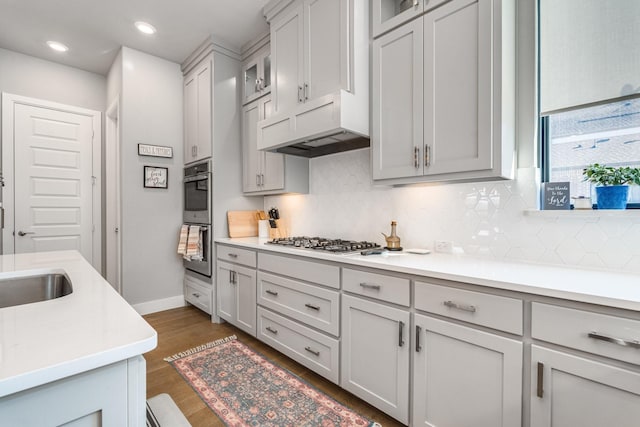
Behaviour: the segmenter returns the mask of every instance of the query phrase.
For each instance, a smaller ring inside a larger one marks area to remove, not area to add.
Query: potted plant
[[[628,197],[628,184],[640,185],[640,168],[624,167],[613,167],[602,165],[595,163],[584,169],[583,173],[585,180],[596,185],[596,193],[598,209],[625,209]]]

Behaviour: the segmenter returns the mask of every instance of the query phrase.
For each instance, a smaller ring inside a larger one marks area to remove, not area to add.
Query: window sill
[[[527,209],[523,211],[525,216],[538,217],[544,217],[548,218],[553,217],[558,217],[589,218],[612,217],[631,217],[635,218],[640,217],[640,209],[609,210],[591,210],[587,209],[559,210],[549,210]]]

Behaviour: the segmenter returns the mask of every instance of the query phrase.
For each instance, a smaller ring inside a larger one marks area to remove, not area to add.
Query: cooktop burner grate
[[[377,248],[381,246],[376,243],[364,241],[358,241],[338,239],[333,239],[317,237],[298,236],[300,237],[274,238],[266,243],[271,244],[297,248],[318,250],[336,253],[352,253],[361,251],[366,249]]]

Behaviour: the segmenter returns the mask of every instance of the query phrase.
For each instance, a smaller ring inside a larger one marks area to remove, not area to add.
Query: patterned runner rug
[[[232,426],[319,426],[328,427],[337,426],[346,427],[353,426],[372,427],[378,425],[361,416],[310,385],[290,372],[270,362],[231,336],[166,358],[225,424]]]

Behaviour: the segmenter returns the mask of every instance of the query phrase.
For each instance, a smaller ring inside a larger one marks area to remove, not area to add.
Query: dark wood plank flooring
[[[185,415],[193,427],[225,426],[168,362],[164,362],[163,358],[214,340],[234,335],[244,343],[276,363],[294,373],[343,404],[351,408],[366,417],[379,423],[385,427],[402,426],[401,424],[350,393],[311,371],[284,355],[227,323],[217,324],[211,323],[210,318],[207,314],[191,306],[151,314],[143,317],[158,332],[158,348],[144,355],[147,362],[147,396],[152,397],[161,393],[168,393]]]

